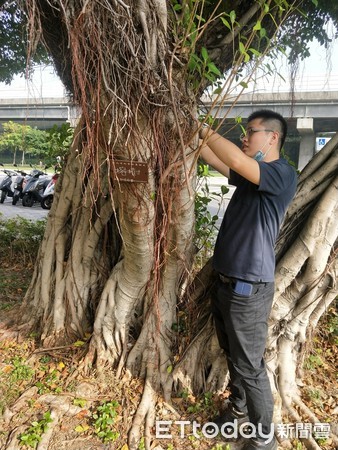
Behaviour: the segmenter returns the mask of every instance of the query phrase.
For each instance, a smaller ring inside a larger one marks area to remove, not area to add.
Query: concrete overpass
[[[236,123],[235,119],[241,116],[245,128],[248,116],[254,111],[261,109],[270,109],[283,115],[288,123],[288,135],[285,146],[286,151],[297,164],[299,169],[302,169],[318,149],[316,138],[323,137],[328,138],[338,131],[338,91],[321,91],[317,92],[296,92],[292,94],[288,92],[242,94],[233,106],[234,98],[227,98],[223,101],[217,100],[211,111],[211,115],[219,120],[223,118],[224,122],[220,129],[221,133],[230,139],[239,143],[240,128]],[[204,98],[204,105],[207,111],[213,104],[213,99]]]
[[[22,124],[29,125],[44,130],[63,123],[68,122],[73,126],[79,114],[78,108],[73,105],[67,98],[62,97],[60,98],[50,98],[26,99],[22,98],[8,99],[0,99],[0,131],[2,131],[1,123],[12,121]]]
[[[285,146],[286,152],[301,170],[313,155],[316,150],[316,140],[319,136],[328,137],[338,131],[338,91],[322,91],[312,92],[296,92],[292,95],[288,92],[242,94],[233,106],[235,98],[217,99],[216,104],[212,108],[211,113],[213,117],[224,120],[220,132],[239,144],[239,136],[241,131],[235,120],[238,116],[242,118],[242,124],[245,128],[247,117],[254,111],[258,109],[271,109],[283,115],[288,123],[289,131]],[[79,114],[79,110],[67,98],[61,97],[59,98],[22,99],[0,99],[0,132],[2,123],[10,120],[42,129],[50,128],[55,124],[59,125],[68,121],[73,127]],[[209,109],[213,104],[213,99],[205,97],[204,102],[205,108]]]

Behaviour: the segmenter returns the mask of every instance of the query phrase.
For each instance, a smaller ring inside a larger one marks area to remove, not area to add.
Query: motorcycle
[[[22,193],[25,183],[27,182],[31,175],[30,175],[23,171],[19,171],[19,174],[16,178],[14,182],[14,190],[12,202],[13,205],[16,205],[19,199],[23,197],[23,193]]]
[[[17,175],[19,175],[15,171],[8,169],[4,169],[3,171],[6,175],[0,183],[0,189],[1,193],[0,196],[0,203],[4,203],[5,200],[7,196],[12,197],[13,197],[14,193],[14,187],[13,189],[14,182],[12,178]]]
[[[57,173],[52,176],[52,178],[47,186],[44,191],[42,197],[41,203],[41,207],[44,209],[50,209],[53,201],[55,188],[55,185],[58,179],[59,175],[58,173]]]
[[[31,173],[32,174],[28,180],[23,188],[22,193],[22,205],[26,207],[32,207],[35,201],[41,202],[43,193],[46,187],[51,179],[51,176],[35,168]]]

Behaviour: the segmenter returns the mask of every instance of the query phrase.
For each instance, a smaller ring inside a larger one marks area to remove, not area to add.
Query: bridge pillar
[[[299,150],[299,154],[298,169],[301,171],[310,160],[313,156],[315,152],[315,134],[313,128],[313,118],[297,118],[297,129],[301,137],[300,145]]]

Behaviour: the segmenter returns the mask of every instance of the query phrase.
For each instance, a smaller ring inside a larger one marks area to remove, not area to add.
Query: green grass
[[[13,268],[8,268],[0,267],[0,311],[5,311],[11,308],[20,302],[22,297],[28,286],[32,276],[31,271],[32,270],[27,268],[26,274],[20,271],[19,275],[17,269]]]
[[[49,167],[45,170],[44,167],[40,167],[39,164],[32,164],[32,167],[28,164],[23,165],[19,164],[18,163],[16,167],[11,163],[7,164],[3,162],[3,166],[0,166],[1,171],[5,169],[17,171],[20,170],[25,172],[28,173],[33,169],[39,169],[51,174],[55,173],[54,172],[54,167]]]

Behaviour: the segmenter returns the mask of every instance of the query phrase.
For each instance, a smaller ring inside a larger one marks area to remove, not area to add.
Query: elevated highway
[[[68,122],[73,126],[79,114],[78,108],[67,99],[63,97],[57,98],[50,98],[30,99],[24,98],[4,99],[0,99],[0,131],[2,131],[1,123],[12,121],[41,129],[48,129],[55,125],[60,125],[63,123]]]
[[[338,131],[338,90],[322,90],[306,92],[271,92],[242,94],[234,104],[235,97],[228,97],[224,99],[204,97],[203,104],[207,110],[211,107],[211,115],[223,122],[220,132],[239,144],[238,138],[241,131],[235,119],[241,117],[244,128],[248,117],[253,111],[260,109],[271,109],[283,115],[288,123],[289,131],[285,147],[286,151],[301,170],[317,149],[316,144],[316,137],[328,137]],[[79,109],[65,97],[52,98],[28,99],[0,99],[0,132],[2,123],[10,120],[42,129],[49,129],[55,124],[59,125],[68,121],[73,127],[79,115]]]

